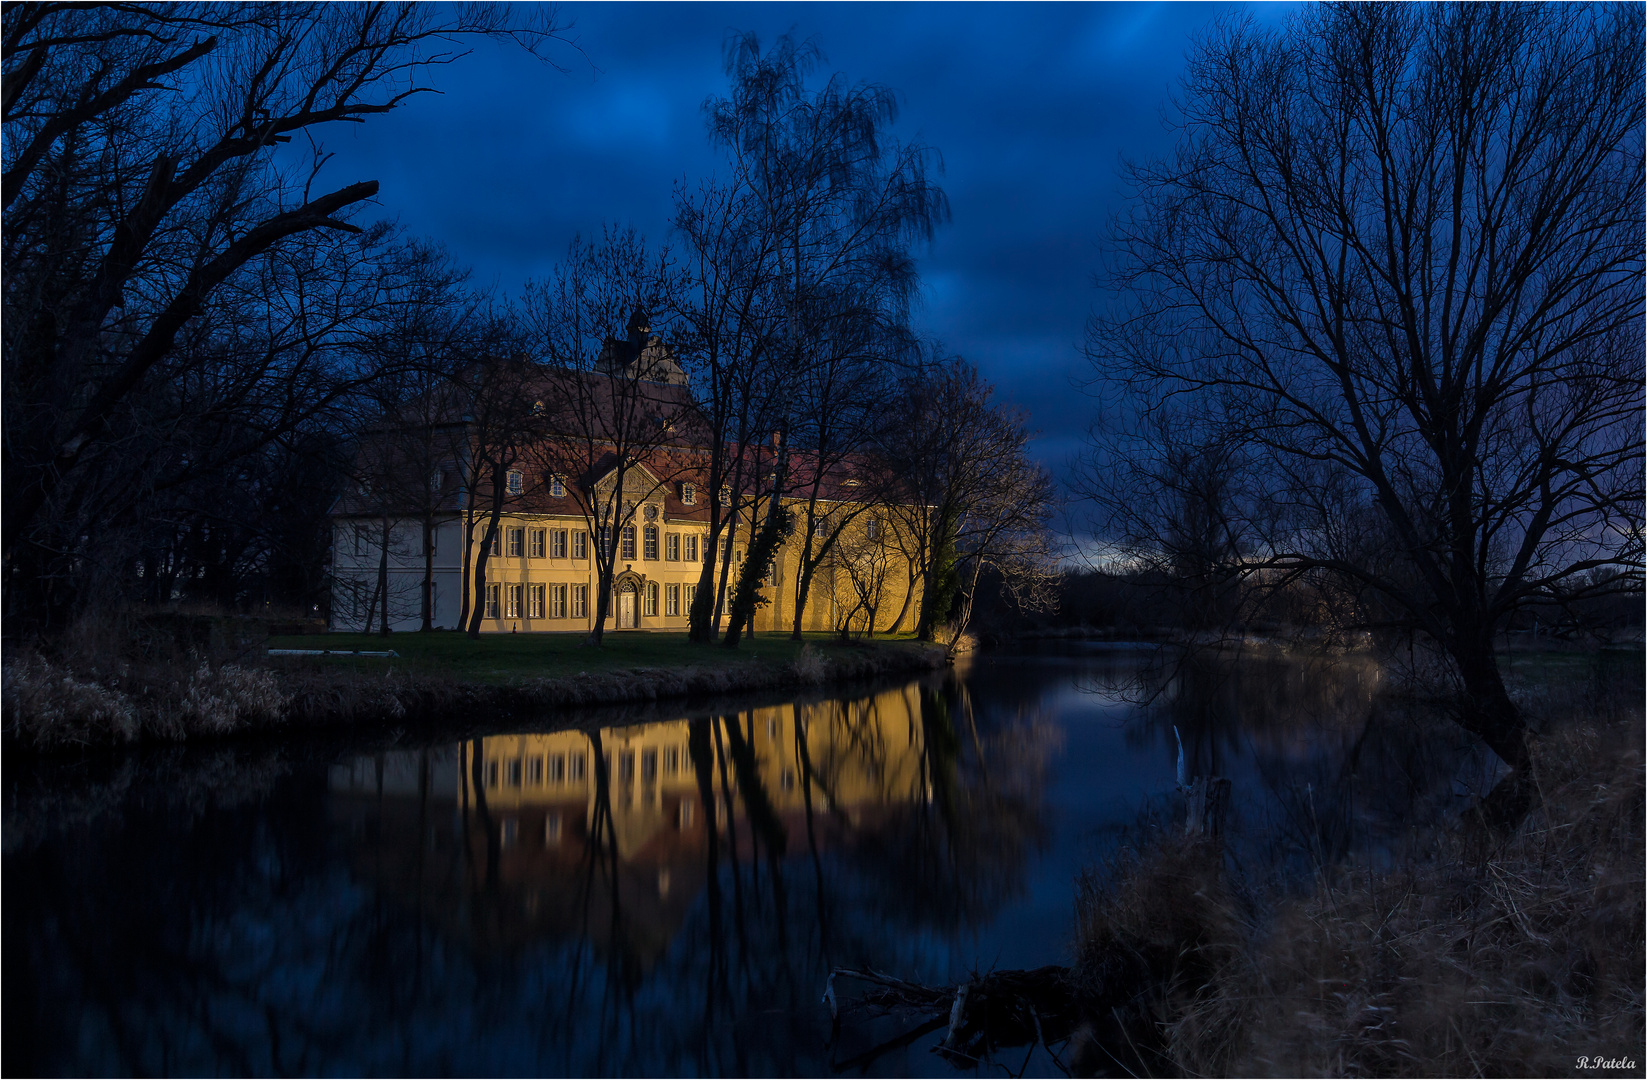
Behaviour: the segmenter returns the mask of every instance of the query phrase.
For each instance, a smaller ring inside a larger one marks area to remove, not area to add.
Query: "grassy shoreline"
[[[943,648],[906,639],[849,642],[815,637],[799,642],[764,635],[737,651],[688,643],[684,634],[613,634],[603,648],[587,648],[573,635],[490,635],[477,642],[455,634],[337,635],[269,639],[268,648],[394,649],[396,658],[252,656],[218,665],[194,657],[71,669],[35,654],[8,655],[5,660],[4,729],[6,744],[25,750],[64,751],[149,742],[173,742],[288,730],[429,723],[465,709],[511,720],[576,708],[826,686],[931,671],[943,666]]]
[[[293,635],[268,637],[268,649],[302,649],[395,651],[398,657],[268,657],[272,670],[347,670],[380,675],[387,670],[409,675],[448,677],[471,683],[497,684],[635,669],[674,669],[692,667],[721,670],[792,665],[810,645],[812,652],[828,656],[869,649],[921,647],[907,634],[842,645],[837,635],[808,634],[798,643],[778,634],[746,638],[739,650],[691,643],[684,632],[617,631],[605,633],[601,647],[586,646],[583,634],[489,634],[473,640],[457,632],[437,631],[429,633]]]
[[[1573,686],[1528,704],[1539,733],[1531,742],[1541,805],[1513,828],[1494,828],[1475,814],[1417,830],[1393,859],[1356,858],[1321,868],[1303,891],[1245,877],[1207,845],[1162,832],[1145,849],[1088,873],[1078,891],[1075,973],[1089,996],[1114,1007],[1072,1045],[1073,1058],[1099,1068],[1120,1045],[1137,1052],[1128,1065],[1139,1075],[1642,1075],[1647,923],[1643,901],[1644,801],[1642,709],[1639,696],[1600,698]],[[1626,1068],[1582,1070],[1580,1057],[1630,1061]]]

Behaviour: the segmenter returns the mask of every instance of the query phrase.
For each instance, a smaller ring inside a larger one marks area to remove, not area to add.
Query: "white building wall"
[[[379,585],[379,565],[382,553],[382,523],[363,520],[337,522],[333,531],[331,630],[357,632],[378,629],[381,610],[374,601]],[[414,631],[422,628],[422,590],[425,562],[421,549],[421,522],[399,522],[392,527],[388,563],[390,628],[395,631]],[[461,599],[461,523],[454,519],[434,526],[434,626],[456,629]],[[372,613],[371,626],[365,625],[368,612]]]

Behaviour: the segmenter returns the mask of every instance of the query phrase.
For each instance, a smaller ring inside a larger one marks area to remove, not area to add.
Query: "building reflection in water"
[[[615,957],[636,975],[657,963],[707,888],[712,933],[719,936],[725,890],[742,913],[745,878],[763,864],[780,888],[785,857],[807,856],[821,876],[823,859],[838,855],[875,861],[911,815],[940,809],[951,836],[980,832],[956,828],[953,792],[934,808],[934,792],[951,786],[958,739],[945,703],[915,683],[859,700],[788,704],[722,716],[609,728],[489,736],[442,748],[387,752],[333,766],[329,779],[332,813],[349,838],[354,871],[482,950],[513,950],[536,940],[578,938]]]

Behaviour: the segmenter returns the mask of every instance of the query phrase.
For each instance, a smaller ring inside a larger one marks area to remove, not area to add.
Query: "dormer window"
[[[549,483],[550,494],[554,497],[563,497],[565,494],[565,489],[564,478],[558,475],[550,476]]]
[[[680,491],[681,502],[685,505],[691,506],[695,504],[696,490],[694,483],[687,482],[681,484]]]
[[[509,494],[521,494],[523,491],[523,473],[512,470],[507,473],[507,490]]]

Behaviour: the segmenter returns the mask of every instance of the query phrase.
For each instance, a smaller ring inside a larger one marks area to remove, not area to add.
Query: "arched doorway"
[[[637,592],[633,582],[624,582],[619,589],[618,598],[618,629],[631,629],[637,627]]]

